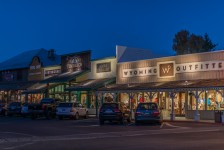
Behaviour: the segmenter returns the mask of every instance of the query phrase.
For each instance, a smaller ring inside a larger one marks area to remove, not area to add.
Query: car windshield
[[[58,107],[72,107],[73,103],[59,103]]]
[[[103,108],[105,109],[110,108],[118,108],[118,104],[114,103],[104,103],[102,107]]]
[[[49,104],[54,102],[54,100],[52,99],[42,99],[41,102],[43,104]]]
[[[137,109],[140,110],[147,110],[151,109],[152,110],[156,110],[157,108],[157,104],[155,103],[141,103],[139,104]]]
[[[9,104],[11,105],[9,106],[16,106],[20,104],[19,102],[14,102]]]

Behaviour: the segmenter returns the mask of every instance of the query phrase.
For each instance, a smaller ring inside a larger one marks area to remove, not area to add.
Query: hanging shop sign
[[[96,64],[97,69],[96,70],[97,73],[106,72],[110,72],[111,70],[111,62],[108,62],[104,63],[100,63]]]
[[[176,74],[183,73],[190,73],[208,71],[223,70],[224,68],[224,61],[214,61],[196,62],[188,63],[176,64],[175,61],[170,61],[166,62],[159,62],[158,61],[157,66],[149,67],[138,68],[128,69],[123,69],[123,77],[127,77],[146,76],[156,75],[160,78],[175,77]]]

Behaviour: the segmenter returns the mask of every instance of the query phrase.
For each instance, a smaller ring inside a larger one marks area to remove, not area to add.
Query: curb
[[[163,120],[163,122],[176,122],[189,123],[202,124],[206,124],[219,125],[224,125],[224,123],[214,122],[216,121],[213,122],[201,121],[187,120],[172,120],[174,121],[168,120]]]

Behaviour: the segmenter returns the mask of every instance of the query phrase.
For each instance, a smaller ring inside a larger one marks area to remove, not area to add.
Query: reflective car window
[[[141,103],[139,104],[137,109],[142,110],[146,110],[150,109],[155,110],[158,108],[156,103]]]
[[[72,107],[73,103],[59,103],[58,107]]]
[[[106,104],[103,104],[102,108],[118,108],[118,104],[114,103],[110,103]]]

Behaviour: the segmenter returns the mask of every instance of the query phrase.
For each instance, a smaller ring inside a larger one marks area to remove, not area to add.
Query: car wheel
[[[8,112],[6,110],[4,115],[7,116],[8,116]]]
[[[87,110],[85,117],[87,120],[88,116],[88,112]]]
[[[99,122],[100,125],[103,125],[104,124],[104,120],[100,119]]]
[[[31,118],[33,120],[34,120],[38,117],[36,115],[32,115]]]
[[[75,118],[73,119],[78,120],[79,118],[79,114],[77,112],[75,115]]]
[[[119,121],[120,124],[124,124],[124,120],[123,118],[120,120]]]
[[[46,116],[46,120],[47,118],[49,120],[51,117],[51,113],[52,112],[48,111]]]

